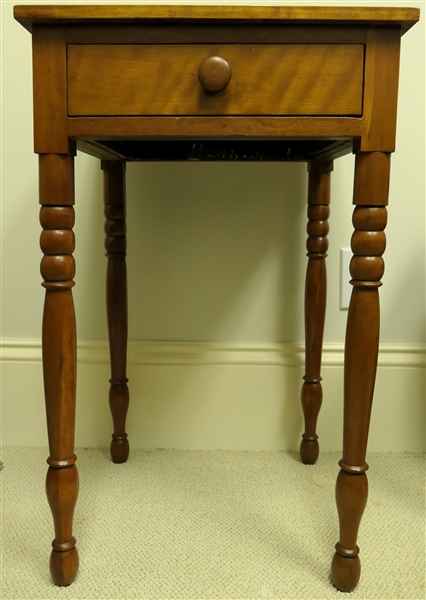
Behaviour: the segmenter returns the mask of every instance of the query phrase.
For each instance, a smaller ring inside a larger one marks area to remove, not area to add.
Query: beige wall
[[[283,384],[299,367],[283,365],[272,367],[263,358],[244,369],[232,363],[232,343],[244,343],[256,349],[260,344],[303,343],[303,287],[305,263],[306,166],[301,164],[128,164],[128,200],[129,338],[134,341],[191,342],[228,344],[219,372],[199,366],[157,364],[153,372],[143,360],[132,366],[135,381],[132,395],[145,425],[138,429],[139,418],[135,412],[134,445],[194,447],[230,447],[238,432],[239,415],[254,424],[261,418],[263,433],[254,441],[255,427],[247,426],[237,447],[296,447],[301,425],[298,404],[298,384]],[[423,20],[403,37],[397,146],[392,165],[386,270],[381,296],[382,321],[381,340],[392,347],[396,358],[414,349],[417,359],[384,366],[378,381],[387,382],[376,391],[376,403],[383,406],[380,428],[372,422],[372,445],[378,449],[416,449],[423,445],[424,381],[418,350],[424,342],[425,290],[425,29]],[[42,414],[39,358],[22,354],[22,343],[39,338],[43,295],[39,276],[37,160],[32,152],[31,37],[11,16],[13,3],[3,2],[2,187],[2,336],[7,342],[3,371],[4,434],[6,443],[45,443],[43,419],[30,419],[24,428],[21,414]],[[76,163],[76,252],[77,270],[75,294],[79,340],[105,340],[106,334],[104,303],[104,272],[101,173],[96,159],[79,154]],[[333,174],[330,245],[328,264],[329,286],[325,343],[342,346],[347,312],[339,310],[339,250],[350,245],[353,156],[337,160]],[[109,427],[107,408],[102,406],[105,383],[98,384],[99,366],[88,361],[81,368],[79,400],[80,443],[106,445]],[[330,450],[341,446],[333,415],[339,414],[341,399],[341,352],[338,364],[326,367],[330,372],[328,407],[334,410],[322,424]],[[174,421],[167,427],[164,420],[165,398],[185,406],[184,412],[172,411]],[[287,389],[292,390],[284,415],[281,400]],[[223,404],[225,412],[212,421],[210,413]],[[393,430],[391,440],[382,441],[384,428]],[[384,5],[380,3],[351,1],[347,5]],[[415,448],[408,441],[415,427]],[[264,399],[274,407],[265,414]],[[226,420],[226,406],[236,409]],[[424,7],[424,2],[409,2],[410,6]],[[175,386],[183,376],[186,386]],[[405,4],[386,2],[390,7]],[[202,397],[206,407],[199,411]],[[107,377],[105,363],[101,372]],[[324,4],[292,2],[288,4]]]

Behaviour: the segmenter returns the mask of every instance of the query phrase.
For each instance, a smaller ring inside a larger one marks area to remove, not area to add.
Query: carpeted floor
[[[133,451],[127,465],[111,464],[106,450],[81,449],[77,452],[80,477],[80,494],[76,509],[74,530],[80,555],[80,570],[75,583],[66,588],[57,588],[49,577],[48,562],[53,529],[44,491],[46,449],[8,448],[3,451],[2,544],[2,596],[3,600],[94,599],[132,600],[201,599],[312,599],[349,598],[333,588],[329,577],[330,562],[338,535],[334,490],[339,454],[323,453],[315,467],[301,465],[296,453],[277,452]],[[425,472],[424,455],[406,454],[371,454],[369,458],[370,494],[359,537],[362,566],[361,582],[350,599],[413,599],[425,599]]]

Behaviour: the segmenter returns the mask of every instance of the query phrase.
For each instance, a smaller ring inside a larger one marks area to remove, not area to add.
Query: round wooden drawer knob
[[[206,59],[201,63],[198,72],[198,79],[202,86],[208,91],[215,92],[225,89],[227,85],[228,85],[232,75],[232,71],[230,66],[226,60],[218,56],[214,56]]]

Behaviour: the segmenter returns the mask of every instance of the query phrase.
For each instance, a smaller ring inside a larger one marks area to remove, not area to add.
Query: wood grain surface
[[[278,7],[264,6],[198,6],[182,5],[178,6],[168,5],[98,5],[64,6],[53,5],[41,6],[22,5],[14,7],[14,17],[30,30],[34,22],[64,22],[77,23],[89,20],[96,23],[117,20],[127,22],[169,19],[185,21],[208,20],[222,21],[227,20],[242,22],[264,21],[297,22],[312,22],[320,24],[330,23],[345,24],[369,24],[399,24],[405,32],[419,20],[419,9],[414,8],[362,7],[324,7],[282,6]]]
[[[362,94],[364,49],[362,45],[309,44],[304,45],[288,45],[88,45],[68,45],[68,112],[69,116],[136,115],[246,115],[253,114],[276,115],[360,115],[362,110]],[[232,77],[228,86],[222,92],[210,93],[203,89],[198,80],[198,70],[201,63],[210,56],[220,56],[228,62],[232,70]]]

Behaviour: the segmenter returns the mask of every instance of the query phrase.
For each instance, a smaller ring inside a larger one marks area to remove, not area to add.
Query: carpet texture
[[[51,581],[48,564],[53,528],[44,490],[47,451],[43,449],[7,448],[3,451],[2,490],[2,599],[27,600],[69,599],[76,600],[258,599],[325,600],[330,598],[416,600],[425,598],[425,455],[409,454],[369,454],[369,499],[359,535],[362,567],[361,583],[349,597],[337,591],[330,582],[330,562],[338,536],[338,524],[334,498],[338,453],[323,453],[315,467],[302,465],[296,453],[215,451],[135,450],[125,465],[112,465],[106,450],[84,449],[77,450],[80,479],[80,493],[75,515],[74,530],[80,555],[80,569],[74,584],[60,589]]]

